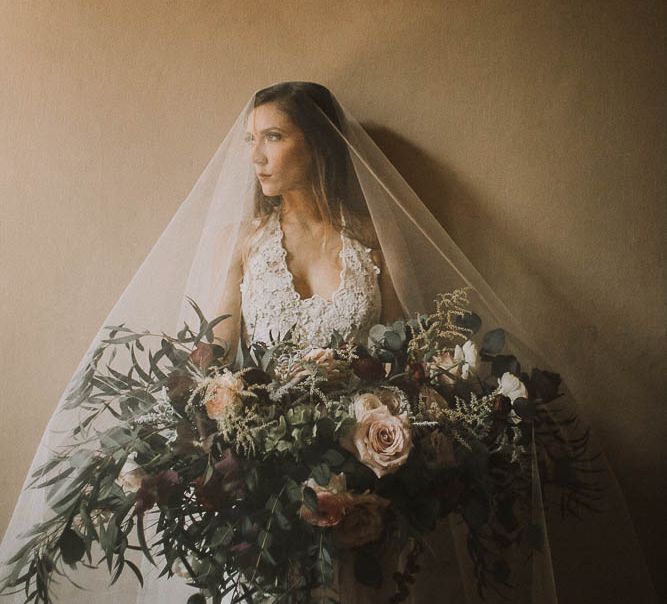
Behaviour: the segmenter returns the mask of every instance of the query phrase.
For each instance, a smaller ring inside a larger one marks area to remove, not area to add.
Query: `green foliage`
[[[450,511],[461,513],[469,528],[469,548],[479,579],[506,576],[502,561],[489,556],[484,537],[498,521],[507,530],[519,531],[534,550],[543,547],[539,527],[518,524],[511,503],[531,497],[527,465],[530,455],[523,425],[516,415],[502,416],[496,410],[497,387],[484,381],[443,386],[437,373],[425,372],[423,363],[480,329],[478,317],[466,309],[467,292],[461,290],[438,297],[434,314],[371,328],[368,349],[352,346],[333,333],[330,355],[324,364],[308,358],[288,334],[280,341],[243,346],[242,366],[226,365],[214,343],[214,329],[227,315],[208,321],[194,301],[189,300],[201,323],[196,331],[186,324],[175,337],[113,325],[77,376],[64,404],[81,413],[72,445],[58,452],[33,474],[32,488],[44,489],[54,516],[32,529],[11,561],[4,588],[23,587],[31,602],[49,602],[49,577],[81,564],[106,566],[114,583],[128,568],[143,585],[142,573],[125,553],[137,550],[169,577],[179,565],[201,592],[189,600],[276,601],[306,604],[315,588],[327,593],[333,582],[334,560],[339,553],[334,528],[311,524],[303,518],[321,513],[319,496],[342,472],[349,494],[372,494],[390,501],[385,530],[398,526],[404,543],[414,540],[408,568],[394,577],[399,585],[395,602],[403,600],[418,568],[419,539]],[[410,423],[414,447],[404,467],[380,479],[351,452],[348,438],[357,425],[353,402],[361,392],[396,398]],[[381,539],[355,550],[354,573],[360,583],[378,588],[385,580],[377,556],[368,554],[381,546]],[[493,372],[520,370],[516,357],[501,354],[506,340],[502,329],[486,333],[481,351],[491,360]],[[543,404],[557,397],[558,376],[535,369],[531,375],[539,399],[533,402],[531,421],[544,422]],[[434,435],[453,443],[454,468],[434,463]],[[560,480],[571,488],[577,460],[560,460]],[[426,385],[445,402],[436,413],[423,400]],[[128,370],[120,371],[113,364],[121,350],[130,361]],[[98,419],[106,413],[113,417],[113,427],[98,431]],[[362,355],[372,363],[370,373],[355,365]],[[156,523],[156,536],[150,543],[144,526]],[[575,454],[583,456],[583,441],[574,445]]]

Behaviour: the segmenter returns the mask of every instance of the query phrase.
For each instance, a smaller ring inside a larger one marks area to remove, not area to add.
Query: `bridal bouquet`
[[[189,300],[201,319],[198,331],[186,326],[174,337],[112,326],[67,396],[67,408],[81,410],[81,422],[75,429],[76,445],[59,453],[35,473],[32,488],[46,489],[53,516],[32,530],[27,541],[11,560],[4,588],[25,588],[26,601],[49,602],[51,581],[80,565],[107,565],[113,583],[127,568],[143,583],[141,568],[129,555],[137,549],[166,576],[181,575],[200,591],[189,602],[310,601],[314,592],[335,603],[335,569],[338,559],[352,559],[357,582],[376,587],[393,581],[396,603],[404,600],[415,580],[426,536],[449,514],[458,514],[468,527],[468,545],[480,589],[505,584],[511,577],[504,553],[518,542],[540,549],[544,535],[530,517],[532,465],[536,459],[543,483],[557,485],[565,510],[591,504],[576,471],[587,440],[565,441],[557,428],[574,418],[559,418],[553,402],[559,395],[559,376],[536,368],[526,374],[516,357],[505,352],[505,334],[500,328],[481,335],[479,318],[469,310],[466,290],[439,295],[433,314],[373,327],[366,346],[349,343],[334,333],[327,348],[305,348],[292,341],[290,333],[270,344],[256,342],[245,348],[240,366],[223,363],[225,349],[215,343],[213,329],[226,315],[207,321],[194,301]],[[391,542],[404,554],[400,568],[388,568],[383,558]],[[112,427],[96,430],[101,416],[113,415]],[[124,355],[129,371],[115,370],[113,360]],[[158,339],[160,346],[152,350],[144,342]]]

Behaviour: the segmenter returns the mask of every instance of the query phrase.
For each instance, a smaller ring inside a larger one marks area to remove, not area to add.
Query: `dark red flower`
[[[137,492],[135,502],[135,510],[138,514],[142,514],[153,507],[157,503],[160,505],[167,505],[180,482],[180,476],[176,471],[169,469],[161,472],[155,475],[145,477],[142,481],[141,486]]]
[[[202,370],[206,370],[209,366],[213,364],[216,359],[220,357],[224,357],[225,349],[217,344],[212,344],[204,342],[199,342],[193,351],[189,354],[190,361]]]
[[[186,374],[175,371],[168,376],[166,385],[168,398],[176,410],[183,411],[189,397],[190,397],[194,383],[191,377]]]
[[[408,378],[413,381],[417,386],[420,386],[427,382],[425,369],[423,364],[418,362],[410,362],[407,368]]]
[[[157,503],[160,505],[167,505],[173,493],[175,492],[176,488],[181,482],[179,474],[174,470],[170,469],[162,472],[157,475],[156,488],[156,493]]]
[[[245,541],[229,546],[229,551],[233,553],[236,557],[237,561],[241,567],[254,567],[257,562],[257,555],[254,551],[251,543]]]
[[[370,381],[381,379],[385,377],[385,369],[383,363],[377,359],[369,356],[357,358],[352,360],[351,365],[352,369],[356,375],[362,379]]]
[[[203,475],[194,480],[195,490],[195,495],[200,503],[209,511],[213,511],[221,509],[243,496],[245,489],[244,481],[241,475],[239,461],[230,450],[227,450],[221,459],[214,466],[214,472],[205,484]]]
[[[155,504],[156,498],[149,488],[145,488],[143,484],[137,492],[135,502],[135,510],[137,514],[142,514],[146,511],[152,508]]]
[[[230,551],[236,554],[242,554],[244,553],[252,547],[250,543],[246,542],[240,542],[229,547],[229,551]]]
[[[511,400],[506,396],[502,395],[498,395],[494,400],[494,410],[497,414],[502,415],[508,415],[512,408]]]

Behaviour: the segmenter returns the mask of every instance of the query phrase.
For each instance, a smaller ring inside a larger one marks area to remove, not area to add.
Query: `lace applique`
[[[294,287],[293,276],[287,266],[287,253],[282,241],[284,236],[278,214],[274,213],[266,224],[265,230],[248,259],[243,279],[241,283],[243,330],[244,341],[259,340],[269,343],[271,333],[275,339],[292,328],[293,338],[301,344],[319,347],[327,346],[334,329],[346,338],[365,344],[369,329],[379,321],[381,310],[381,298],[378,277],[380,270],[372,261],[371,249],[341,232],[342,247],[339,253],[342,267],[339,276],[339,286],[329,300],[317,294],[303,299]]]

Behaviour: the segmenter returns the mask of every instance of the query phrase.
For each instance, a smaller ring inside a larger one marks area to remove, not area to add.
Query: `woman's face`
[[[253,109],[246,126],[246,137],[250,150],[250,157],[264,194],[268,196],[279,196],[289,191],[310,186],[312,157],[303,133],[292,121],[287,114],[282,111],[273,103],[265,103]]]

